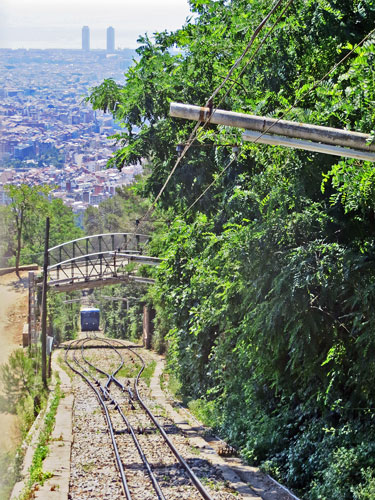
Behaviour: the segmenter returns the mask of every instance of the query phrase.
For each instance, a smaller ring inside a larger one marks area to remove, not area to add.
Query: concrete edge
[[[292,493],[292,492],[268,475],[264,473],[257,467],[246,464],[241,458],[235,457],[221,457],[217,452],[218,445],[225,443],[215,436],[209,441],[201,437],[201,433],[207,430],[201,422],[187,409],[183,408],[183,410],[190,418],[183,417],[169,402],[171,399],[171,395],[161,389],[160,382],[160,378],[165,366],[165,362],[156,354],[151,358],[157,360],[157,365],[150,386],[152,393],[161,399],[172,419],[181,430],[200,450],[202,456],[206,453],[206,459],[221,470],[224,478],[230,485],[234,489],[238,491],[242,497],[247,499],[268,500],[301,500]],[[190,420],[196,421],[197,425],[193,426],[190,424]]]
[[[223,458],[218,455],[214,449],[203,438],[198,435],[196,430],[185,420],[181,416],[169,403],[165,394],[160,385],[160,376],[164,369],[165,364],[164,361],[158,361],[152,378],[150,384],[150,388],[152,396],[159,400],[165,408],[168,414],[188,439],[191,444],[200,449],[200,457],[206,460],[221,471],[222,475],[228,486],[239,493],[242,498],[249,500],[261,500],[261,496],[248,484],[243,481],[235,469],[232,464],[228,464]]]
[[[52,499],[61,500],[68,500],[70,476],[70,465],[71,449],[73,441],[72,420],[74,400],[70,378],[64,370],[59,366],[57,359],[59,352],[54,351],[52,358],[52,368],[54,373],[58,373],[61,383],[60,387],[62,394],[56,414],[54,428],[52,432],[49,444],[49,452],[43,463],[43,471],[53,473],[52,477],[45,481],[44,485],[34,492],[33,498],[43,500],[48,500]],[[51,403],[52,398],[50,396],[46,410],[40,418],[38,426],[38,432],[33,433],[32,443],[28,446],[25,457],[22,474],[23,480],[19,482],[14,486],[10,500],[16,500],[23,490],[26,484],[28,477],[28,471],[31,464],[40,432],[43,426],[44,417]]]
[[[49,445],[49,453],[43,463],[43,470],[53,474],[35,494],[34,498],[42,500],[68,500],[70,477],[70,468],[71,450],[73,442],[73,426],[72,422],[73,414],[74,398],[71,380],[66,372],[60,366],[57,359],[61,351],[54,351],[52,358],[52,367],[53,371],[58,373],[60,378],[60,385],[63,396],[57,410],[54,429],[52,433]]]
[[[15,484],[11,493],[10,500],[16,499],[21,493],[25,485],[27,479],[29,467],[31,466],[32,461],[39,437],[41,431],[43,426],[44,418],[46,414],[50,407],[52,398],[50,396],[45,409],[40,412],[28,432],[20,447],[24,452],[24,456],[22,464],[22,469],[20,473],[22,479]]]
[[[19,266],[19,271],[29,271],[38,270],[39,268],[40,267],[36,264],[32,264],[30,265],[25,265]],[[0,268],[0,276],[12,273],[16,271],[16,267],[11,267],[7,268]]]

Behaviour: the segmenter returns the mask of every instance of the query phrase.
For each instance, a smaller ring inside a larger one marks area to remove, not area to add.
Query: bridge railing
[[[56,281],[68,279],[72,280],[76,279],[85,280],[87,281],[93,278],[101,278],[107,276],[114,276],[125,273],[125,266],[130,262],[124,257],[116,258],[116,253],[108,252],[98,252],[93,254],[81,255],[49,266],[48,271],[49,277],[51,281]]]
[[[159,265],[162,259],[127,252],[110,251],[112,252],[99,252],[76,257],[48,266],[48,275],[49,285],[52,286],[62,282],[69,282],[74,283],[83,281],[87,282],[110,277],[114,278],[121,277],[129,277],[130,269],[126,266],[131,263],[153,265]]]
[[[61,244],[49,249],[49,259],[50,265],[54,265],[82,256],[86,256],[90,254],[105,252],[118,252],[143,253],[146,246],[150,239],[148,235],[129,233],[106,233],[104,234],[90,235]]]

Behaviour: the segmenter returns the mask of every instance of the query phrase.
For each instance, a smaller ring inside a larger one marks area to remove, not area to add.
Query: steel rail
[[[267,476],[276,486],[280,488],[288,494],[295,500],[301,500],[293,494],[290,490],[281,484],[269,475],[267,473]],[[122,389],[123,391],[128,390],[130,398],[133,399],[133,393],[129,392],[129,388],[124,386],[118,379],[111,375],[111,381],[106,383],[109,385],[112,381]],[[121,345],[115,347],[124,348],[128,349],[133,352],[132,350],[142,346],[132,345],[126,345],[122,343],[120,339],[111,339],[112,343],[114,341]],[[109,340],[105,339],[95,336],[90,338],[93,340],[101,340],[108,344],[110,348],[112,347]],[[189,417],[192,417],[198,424],[202,425],[194,416],[189,413]],[[217,436],[213,436],[219,441],[226,443],[222,439]],[[176,401],[172,400],[176,403],[186,412],[186,409]],[[128,426],[128,423],[125,415],[120,415],[124,417],[123,418],[127,426]],[[134,352],[135,355],[143,361],[141,357],[136,353]],[[98,369],[102,374],[109,375],[104,372]],[[139,374],[140,375],[144,368],[144,362],[143,366]],[[121,407],[118,410],[120,414],[122,414]],[[96,348],[100,348],[102,346],[93,346]],[[139,395],[137,392],[137,398],[139,399]],[[118,352],[116,348],[114,349]],[[116,373],[119,371],[117,369]],[[131,425],[129,422],[129,426]]]
[[[81,353],[82,357],[87,364],[103,375],[107,376],[108,379],[106,385],[105,383],[105,388],[108,389],[110,384],[110,383],[115,376],[121,369],[123,367],[124,363],[122,356],[117,350],[115,347],[111,346],[109,342],[108,342],[104,339],[95,336],[90,339],[103,341],[113,349],[119,357],[120,359],[120,364],[116,370],[111,374],[109,374],[101,369],[97,367],[85,358],[84,351],[83,352],[84,343],[81,347]],[[98,348],[101,349],[100,345]]]
[[[166,500],[158,481],[152,470],[151,466],[146,457],[136,436],[132,426],[124,414],[118,402],[111,397],[111,402],[113,402],[116,410],[117,410],[127,427],[131,435],[138,452],[148,472],[154,488],[158,496],[159,500]],[[120,358],[121,364],[111,375],[97,367],[87,360],[83,353],[84,343],[81,347],[82,356],[85,362],[100,373],[108,377],[107,383],[104,387],[105,392],[109,395],[108,391],[109,385],[112,381],[124,391],[126,390],[123,384],[115,378],[115,376],[124,364],[124,361],[121,354],[117,350],[110,342],[105,339],[94,336],[89,340],[96,339],[104,342],[116,352]],[[133,399],[133,396],[128,387],[129,396]]]
[[[151,411],[143,401],[139,393],[138,384],[140,377],[145,367],[142,357],[129,346],[128,349],[141,361],[141,366],[134,383],[135,393],[139,403],[156,427],[162,436],[174,455],[187,473],[193,484],[205,500],[213,500],[213,499],[204,487],[198,478],[178,451],[177,449],[171,441],[165,431]],[[114,377],[104,372],[100,368],[98,371],[110,378],[115,383],[122,388],[124,388],[123,384]],[[98,384],[105,395],[110,398],[113,403],[117,406],[117,412],[119,408],[118,403],[110,396],[107,389],[101,386],[97,380]],[[109,345],[111,341],[95,336],[90,339],[103,341]],[[117,339],[111,339],[111,340],[121,345],[125,345]],[[97,394],[98,394],[98,390],[94,389]]]
[[[176,458],[186,471],[193,484],[205,500],[213,500],[213,499],[204,487],[198,478],[178,451],[177,449],[171,441],[165,431],[151,411],[146,405],[141,398],[138,389],[138,383],[145,366],[143,359],[140,355],[132,350],[132,347],[129,346],[129,352],[131,352],[141,361],[141,368],[137,375],[134,385],[135,392],[139,403],[145,411],[160,433]],[[111,341],[123,345],[121,341],[117,339],[111,339]],[[121,384],[114,376],[113,378],[114,382]]]
[[[204,487],[203,485],[184,459],[183,458],[167,435],[163,428],[159,423],[156,418],[151,411],[146,405],[143,401],[139,393],[138,388],[138,384],[140,377],[142,373],[145,368],[144,362],[142,358],[138,353],[134,352],[129,347],[129,351],[133,353],[140,360],[142,365],[140,370],[137,375],[134,385],[135,392],[138,400],[140,404],[147,414],[159,431],[165,440],[172,452],[180,463],[183,466],[195,487],[196,487],[202,496],[206,500],[213,500],[213,499]]]
[[[104,411],[107,423],[108,428],[110,432],[113,447],[115,454],[116,460],[120,474],[123,487],[125,495],[127,500],[132,500],[131,494],[128,486],[123,465],[121,459],[117,445],[111,420],[109,414],[108,410],[99,392],[85,375],[71,365],[68,360],[67,357],[70,348],[70,344],[65,353],[65,361],[72,371],[81,376],[88,384],[92,388],[96,395]],[[79,363],[76,359],[74,351],[73,353],[73,358],[77,365],[82,369],[87,372]],[[81,341],[79,340],[74,342],[77,343]],[[90,339],[86,339],[85,342]]]

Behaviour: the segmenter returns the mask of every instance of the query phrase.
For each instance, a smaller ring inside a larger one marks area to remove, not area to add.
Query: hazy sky
[[[0,48],[81,48],[81,27],[86,24],[90,27],[91,43],[91,48],[105,48],[106,30],[107,26],[114,26],[116,35],[115,44],[116,48],[133,48],[137,46],[136,40],[139,34],[147,32],[151,34],[156,31],[171,30],[182,26],[186,18],[190,14],[188,0],[11,0],[0,0]]]

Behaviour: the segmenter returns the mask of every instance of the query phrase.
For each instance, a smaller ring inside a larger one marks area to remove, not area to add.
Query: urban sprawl
[[[121,173],[116,169],[106,169],[107,162],[115,149],[114,141],[107,138],[119,131],[111,116],[93,110],[84,100],[93,86],[100,84],[106,77],[122,82],[124,72],[131,63],[134,52],[126,49],[121,51],[95,50],[50,50],[0,49],[0,204],[9,204],[4,185],[25,183],[31,185],[46,184],[53,187],[52,195],[61,198],[66,205],[70,206],[81,220],[87,205],[96,205],[114,194],[117,187],[131,183],[134,176],[142,171],[141,165],[124,167]]]

